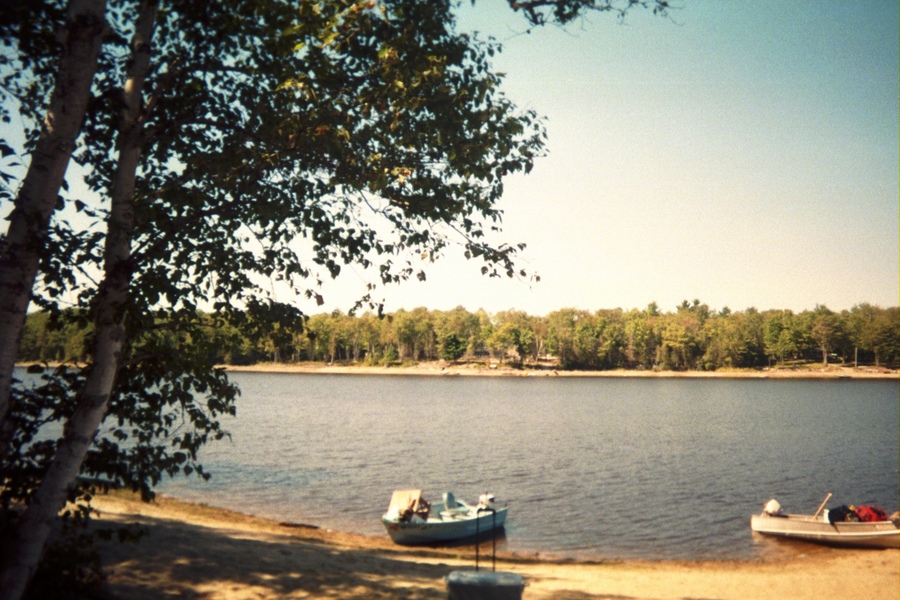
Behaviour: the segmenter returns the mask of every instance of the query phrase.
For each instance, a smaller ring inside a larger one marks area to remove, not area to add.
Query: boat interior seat
[[[442,499],[444,505],[443,510],[440,511],[440,516],[446,520],[449,520],[467,516],[469,513],[469,507],[455,500],[455,498],[452,492],[445,492]]]
[[[449,511],[459,507],[459,505],[456,501],[453,493],[448,491],[443,494],[443,502],[446,510]]]

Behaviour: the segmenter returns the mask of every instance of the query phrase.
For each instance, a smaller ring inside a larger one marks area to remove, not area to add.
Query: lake
[[[213,479],[182,478],[166,482],[159,490],[174,496],[272,518],[373,535],[385,535],[380,520],[394,488],[422,488],[427,499],[437,499],[445,490],[470,501],[489,491],[510,508],[505,534],[497,547],[506,551],[575,558],[742,559],[757,557],[766,545],[749,531],[749,517],[773,497],[789,512],[813,512],[829,491],[835,493],[829,504],[876,504],[891,513],[900,505],[898,381],[846,380],[442,377],[245,373],[233,373],[242,390],[237,417],[226,424],[233,438],[211,444],[200,457]]]

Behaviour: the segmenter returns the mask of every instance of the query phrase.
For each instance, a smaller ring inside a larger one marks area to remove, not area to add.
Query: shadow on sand
[[[445,564],[425,564],[390,558],[388,550],[346,549],[313,537],[304,537],[303,532],[261,534],[196,526],[181,522],[147,517],[134,517],[127,520],[141,524],[146,533],[138,543],[105,543],[99,548],[108,577],[107,590],[112,597],[124,599],[147,599],[165,597],[193,599],[220,597],[286,598],[297,597],[336,598],[394,598],[416,600],[447,598],[446,585],[443,579],[453,568]]]

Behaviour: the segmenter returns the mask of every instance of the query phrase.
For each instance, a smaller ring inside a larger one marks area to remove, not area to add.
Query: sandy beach
[[[149,505],[130,496],[119,494],[95,498],[99,525],[139,524],[147,532],[138,543],[106,543],[101,547],[110,596],[127,600],[173,597],[199,599],[370,598],[435,599],[448,597],[444,578],[453,571],[474,569],[474,547],[417,550],[394,546],[387,537],[366,536],[321,529],[311,525],[280,523],[205,506],[189,504],[162,496]],[[555,561],[538,556],[498,555],[496,570],[521,574],[526,582],[524,599],[619,600],[660,599],[818,599],[827,598],[878,600],[900,598],[900,550],[846,550],[796,543],[770,542],[780,545],[764,559],[750,562],[591,562]]]

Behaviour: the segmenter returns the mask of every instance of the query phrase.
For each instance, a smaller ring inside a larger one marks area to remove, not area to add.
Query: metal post
[[[480,570],[479,569],[479,559],[480,537],[480,521],[479,514],[481,510],[479,507],[476,512],[476,571]]]
[[[492,571],[496,573],[496,510],[491,509],[492,513]]]
[[[492,533],[495,537],[492,537],[492,571],[496,572],[496,510],[491,507],[479,507],[476,511],[476,571],[479,571],[480,527],[480,512],[490,511],[492,514]]]

